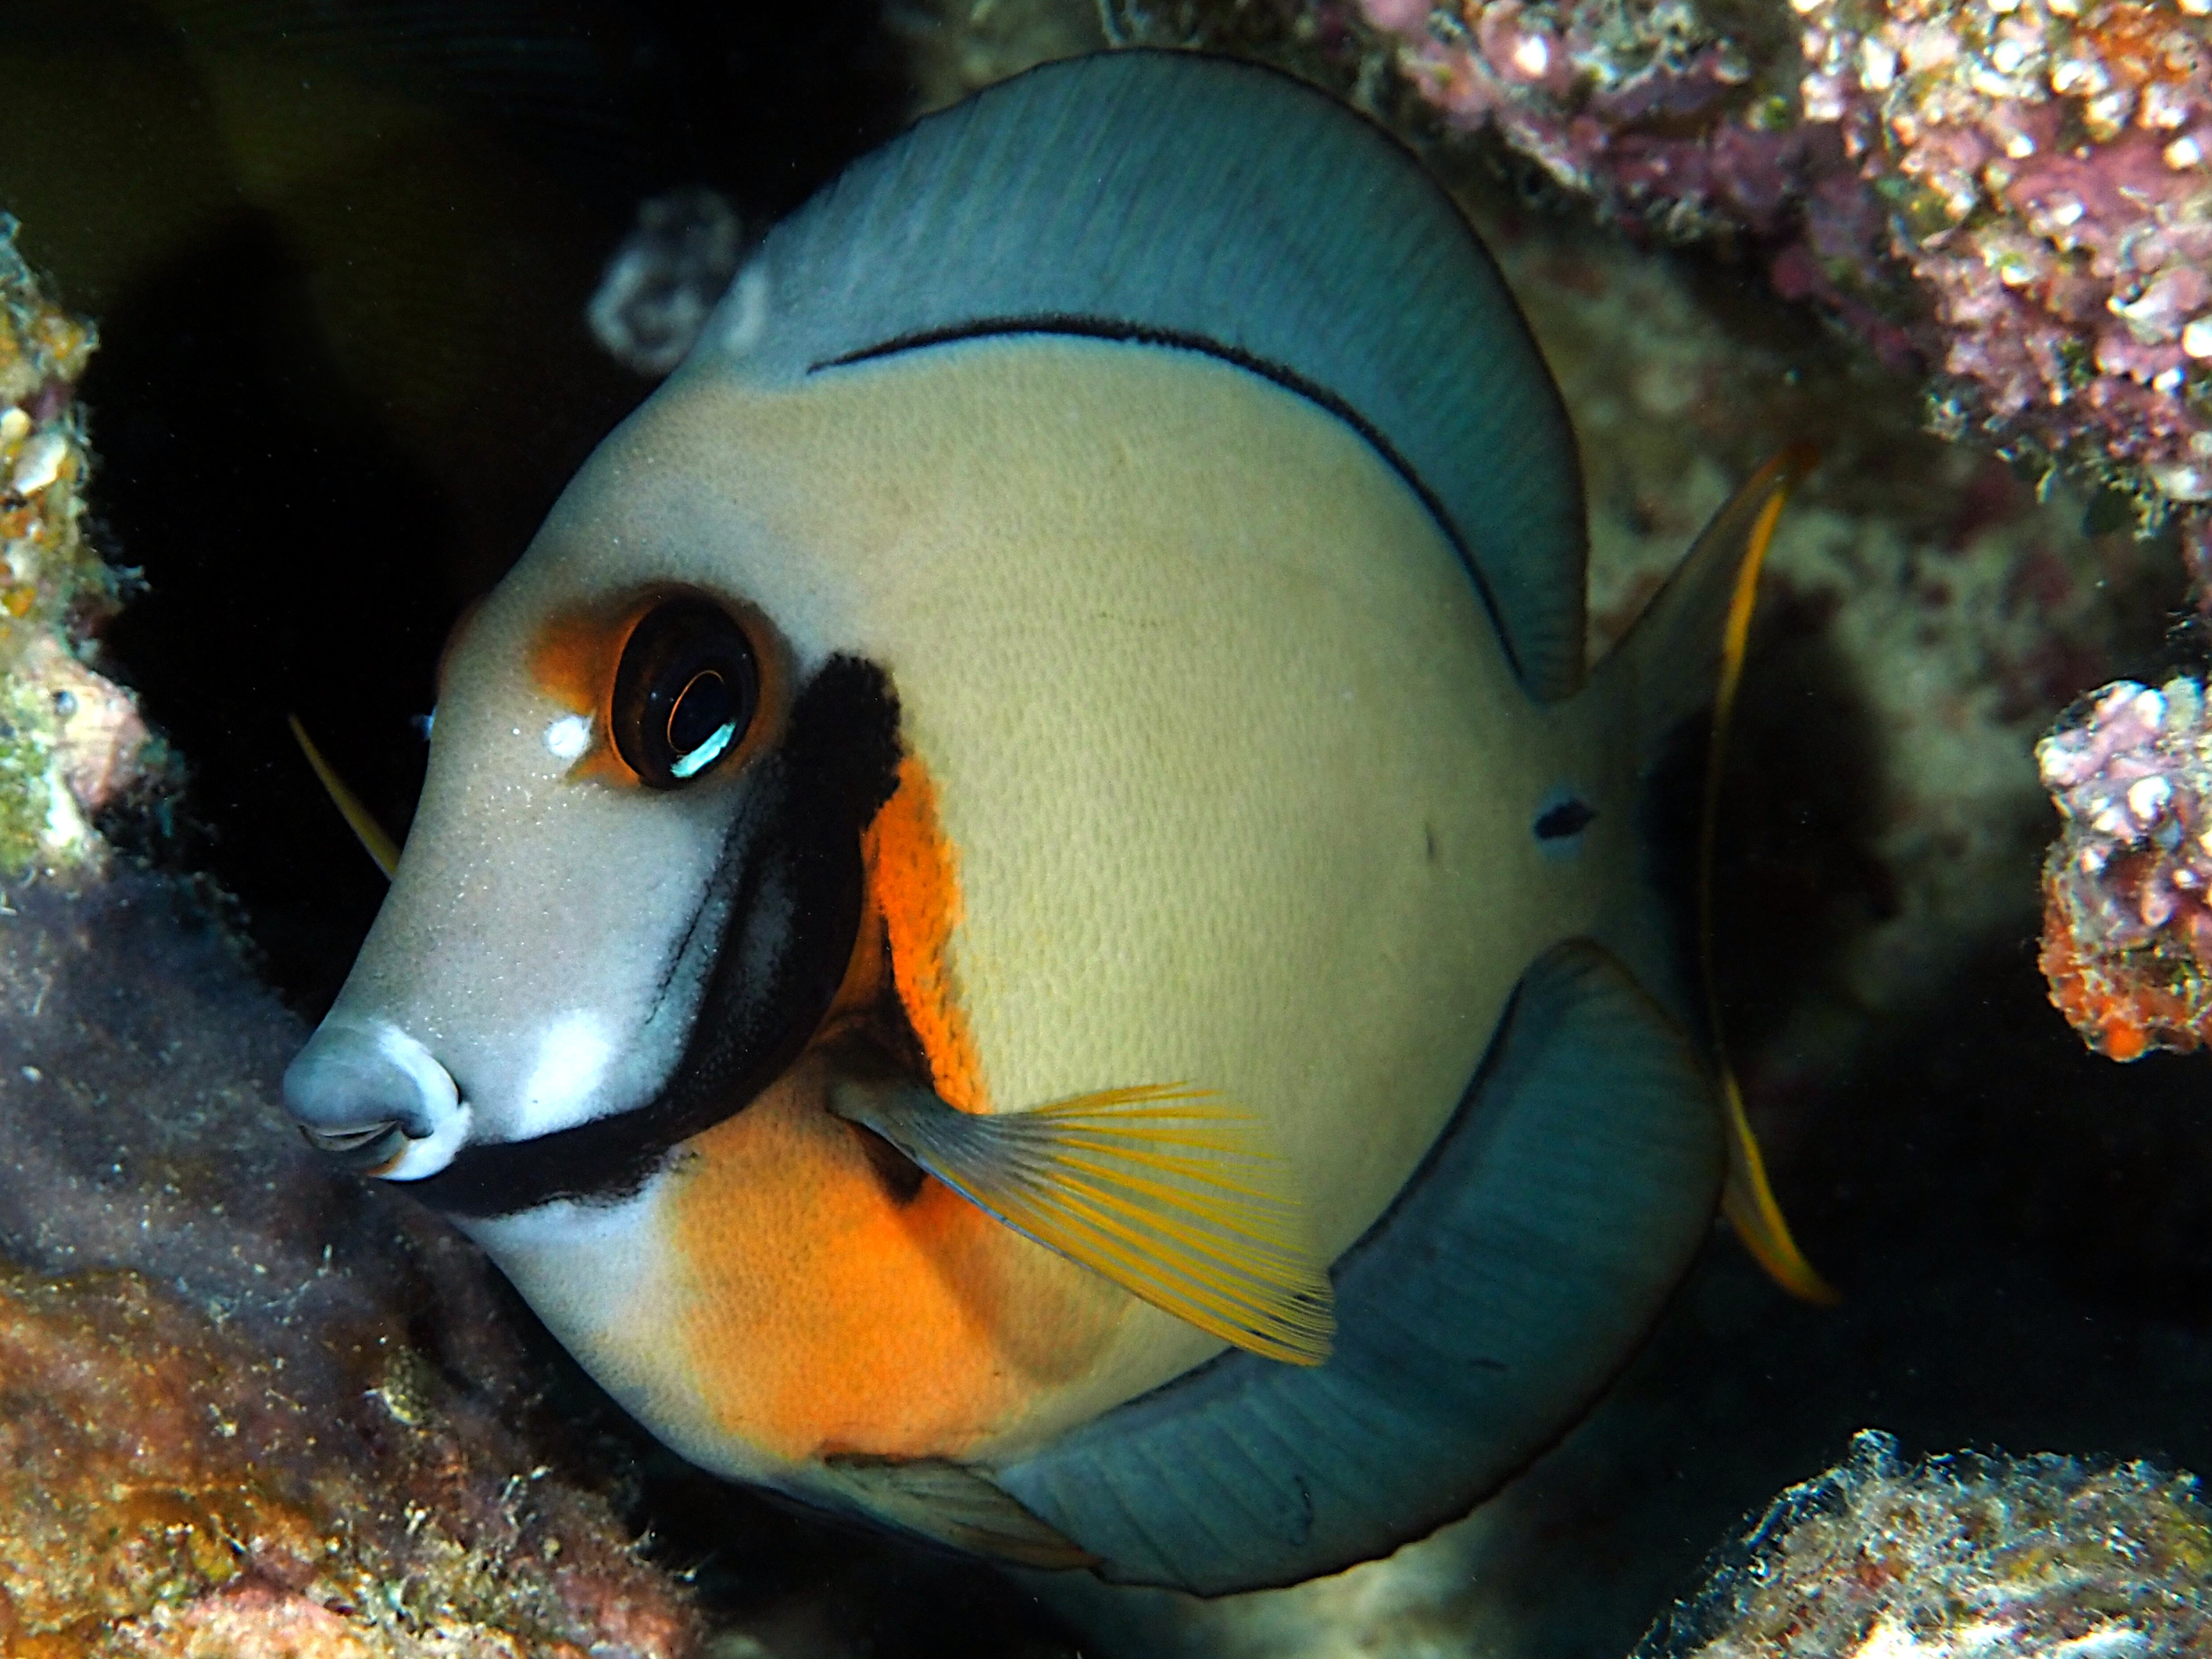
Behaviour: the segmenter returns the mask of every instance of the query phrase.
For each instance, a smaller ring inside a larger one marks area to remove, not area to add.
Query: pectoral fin
[[[1102,1092],[1024,1112],[964,1114],[918,1084],[841,1082],[831,1090],[833,1110],[880,1136],[913,1162],[1008,1226],[1210,1334],[1261,1356],[1308,1366],[1327,1359],[1334,1326],[1331,1284],[1306,1237],[1286,1166],[1261,1145],[1254,1119],[1176,1085]]]

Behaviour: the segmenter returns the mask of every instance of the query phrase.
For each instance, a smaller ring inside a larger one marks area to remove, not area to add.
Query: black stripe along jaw
[[[799,1056],[821,1025],[850,963],[864,907],[861,834],[895,787],[900,753],[898,703],[887,674],[864,658],[833,656],[800,693],[781,746],[762,760],[763,775],[725,844],[720,885],[734,889],[729,921],[680,1062],[662,1094],[649,1104],[524,1141],[468,1146],[440,1173],[409,1185],[413,1194],[450,1215],[481,1218],[509,1215],[562,1200],[610,1202],[634,1194],[679,1144],[741,1110]],[[766,975],[741,976],[738,964],[772,963]]]

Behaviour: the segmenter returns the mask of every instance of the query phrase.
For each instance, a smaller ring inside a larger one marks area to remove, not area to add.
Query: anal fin
[[[1056,1570],[1091,1566],[1096,1560],[976,1470],[943,1459],[899,1460],[841,1455],[825,1460],[818,1476],[847,1500],[873,1517],[945,1546],[1024,1566]]]

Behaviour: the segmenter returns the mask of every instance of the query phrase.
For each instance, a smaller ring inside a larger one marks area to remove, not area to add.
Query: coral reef
[[[2212,31],[2200,0],[1792,0],[1792,13],[1690,0],[1623,4],[1620,0],[1361,0],[1361,12],[1421,94],[1452,124],[1492,127],[1559,185],[1675,239],[1721,234],[1751,239],[1783,295],[1817,301],[1894,367],[1925,365],[1938,429],[1979,435],[2009,458],[2071,465],[2128,495],[2144,522],[2212,498]]]
[[[118,602],[118,578],[93,550],[83,531],[83,491],[90,468],[83,421],[73,395],[96,346],[95,330],[48,300],[15,247],[16,223],[0,212],[0,879],[97,860],[105,849],[90,819],[134,793],[153,789],[172,771],[128,694],[84,664],[71,649],[111,613]]]
[[[93,327],[50,303],[15,248],[16,223],[0,213],[0,665],[4,665],[36,629],[61,625],[72,605],[110,598],[112,591],[106,572],[81,534],[81,488],[87,470],[82,423],[73,403],[73,390],[96,347]]]
[[[1782,1494],[1742,1541],[1724,1552],[1707,1589],[1657,1627],[1638,1649],[1637,1659],[1863,1659],[2000,1652],[2031,1659],[2126,1655],[2126,1659],[2179,1659],[2212,1645],[2212,1513],[2197,1496],[2195,1479],[2139,1463],[2101,1467],[2052,1455],[2016,1459],[1962,1454],[1904,1465],[1889,1435],[1862,1432],[1844,1465]]]
[[[1098,0],[911,0],[887,11],[886,25],[900,41],[905,72],[913,88],[912,114],[918,115],[948,106],[984,88],[1044,62],[1101,49],[1106,44]]]
[[[153,878],[125,872],[73,891],[52,881],[14,895],[0,930],[0,1654],[12,1659],[236,1653],[355,1659],[533,1655],[670,1659],[692,1649],[695,1624],[681,1592],[634,1556],[625,1529],[549,1432],[491,1270],[439,1223],[333,1175],[287,1132],[275,1101],[276,1077],[300,1039],[298,1024],[247,976],[225,943]]]
[[[1883,17],[1867,19],[1840,0],[1819,0],[1803,10],[1808,73],[1800,90],[1807,121],[1836,120],[1863,180],[1887,203],[1890,246],[1932,305],[1934,333],[1923,332],[1931,360],[1944,376],[1936,413],[1944,430],[1985,432],[2007,446],[2084,464],[2136,496],[2142,510],[2212,501],[2212,34],[2203,0],[1895,0]]]
[[[2064,824],[2045,866],[2046,921],[2041,959],[2054,1001],[2093,1048],[2116,1060],[2130,1062],[2155,1048],[2187,1052],[2212,1036],[2212,713],[2202,680],[2178,675],[2156,690],[2125,680],[2094,693],[2077,718],[2062,725],[2037,746],[2041,777]]]

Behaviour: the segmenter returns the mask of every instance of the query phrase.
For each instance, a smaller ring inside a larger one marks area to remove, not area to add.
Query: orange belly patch
[[[933,1179],[902,1203],[884,1185],[854,1128],[826,1110],[820,1060],[808,1057],[742,1111],[692,1141],[664,1206],[684,1295],[680,1324],[693,1379],[721,1426],[772,1454],[795,1460],[848,1451],[900,1457],[959,1456],[1017,1423],[1046,1390],[1079,1376],[1102,1352],[1131,1299],[1116,1287],[1013,1233]]]

